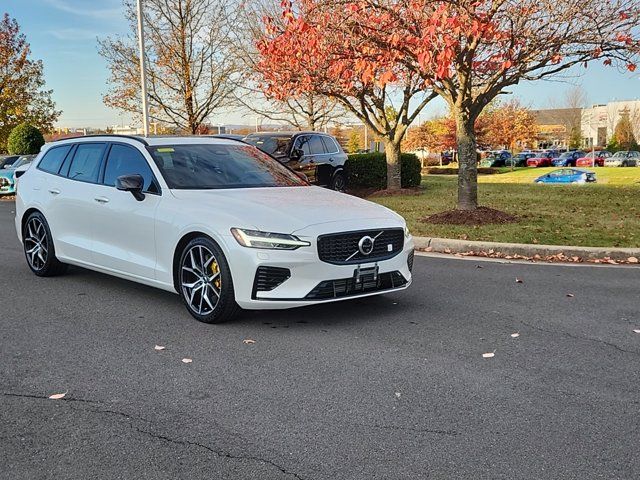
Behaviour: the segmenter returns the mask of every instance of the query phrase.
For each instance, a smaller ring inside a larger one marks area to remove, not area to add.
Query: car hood
[[[404,226],[405,222],[401,216],[385,207],[351,195],[340,193],[320,187],[282,187],[202,190],[171,190],[172,194],[178,199],[194,204],[222,208],[226,214],[237,219],[237,226],[281,233],[301,232],[309,227],[316,226],[315,231],[357,230],[366,228],[393,227]]]

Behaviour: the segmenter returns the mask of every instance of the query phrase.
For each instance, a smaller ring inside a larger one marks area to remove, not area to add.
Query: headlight
[[[406,239],[408,239],[411,235],[408,227],[405,224],[404,229],[404,234]]]
[[[307,246],[311,246],[310,242],[301,240],[294,235],[266,232],[236,228],[232,228],[231,233],[239,244],[245,247],[252,248],[283,250],[294,250],[300,247]]]

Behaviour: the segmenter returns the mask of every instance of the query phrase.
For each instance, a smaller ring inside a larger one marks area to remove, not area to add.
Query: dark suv
[[[338,191],[344,191],[346,186],[346,179],[344,168],[347,156],[333,136],[316,132],[261,132],[245,136],[244,141],[256,147],[272,156],[293,170],[305,174],[310,182],[321,186],[325,186]]]

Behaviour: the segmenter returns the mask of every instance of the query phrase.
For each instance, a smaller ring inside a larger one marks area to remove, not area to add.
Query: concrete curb
[[[413,237],[414,242],[417,249],[428,249],[435,252],[446,253],[490,252],[510,256],[519,255],[525,257],[533,257],[537,255],[543,258],[562,254],[567,257],[579,257],[584,260],[609,258],[618,261],[626,261],[630,257],[640,258],[640,248],[589,247],[544,245],[505,243],[449,239],[426,237]]]

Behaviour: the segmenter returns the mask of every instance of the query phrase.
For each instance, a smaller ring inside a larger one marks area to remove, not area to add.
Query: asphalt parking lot
[[[2,406],[0,410],[0,478],[15,479],[172,479],[420,479],[424,478],[515,479],[632,479],[640,473],[640,334],[632,332],[640,327],[640,269],[629,267],[563,266],[506,264],[468,260],[416,257],[414,285],[405,292],[368,299],[281,312],[248,312],[232,323],[208,326],[191,319],[175,295],[77,268],[57,279],[40,279],[29,273],[12,226],[14,203],[2,201],[0,205],[0,374]],[[65,392],[63,400],[49,400],[48,395]]]

